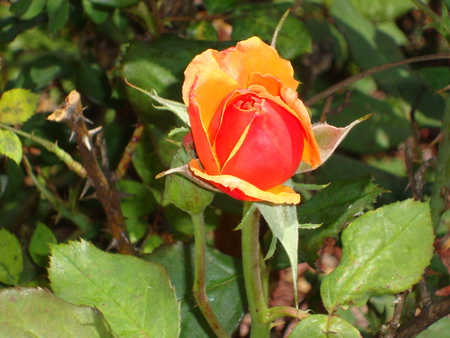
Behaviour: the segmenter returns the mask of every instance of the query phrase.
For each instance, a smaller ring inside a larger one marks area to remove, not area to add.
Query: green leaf
[[[89,54],[84,56],[77,69],[77,85],[81,92],[91,101],[98,104],[107,106],[110,102],[111,98],[111,90],[106,72],[96,61],[94,55]]]
[[[43,10],[45,6],[46,0],[19,0],[18,2],[12,3],[10,9],[16,16],[21,18],[21,20],[27,20],[33,18],[37,15]]]
[[[54,31],[61,29],[67,22],[69,11],[69,0],[47,0],[46,6],[49,20],[48,24],[49,30]]]
[[[37,104],[39,100],[39,96],[25,89],[13,89],[3,93],[3,94],[0,100],[0,123],[8,124],[12,125],[17,124],[21,124],[29,119],[33,114],[36,109]]]
[[[95,4],[111,7],[117,7],[121,8],[125,7],[129,7],[136,4],[137,3],[142,0],[88,0],[91,2]]]
[[[361,116],[361,112],[369,113],[373,115],[366,121],[357,126],[343,141],[339,148],[355,154],[368,154],[392,149],[398,147],[398,145],[411,135],[410,122],[405,115],[405,104],[403,100],[393,97],[388,97],[382,100],[375,99],[368,94],[363,94],[356,89],[351,96],[351,104],[345,109],[343,114],[335,114],[326,121],[333,125],[346,125]],[[334,102],[333,107],[339,107],[339,105],[344,104],[344,98],[337,98]]]
[[[145,260],[163,265],[167,272],[176,291],[177,297],[181,303],[181,312],[182,320],[180,337],[206,337],[214,337],[213,333],[196,303],[192,291],[194,275],[195,249],[193,245],[177,243],[170,245],[164,245],[155,250],[152,254],[144,256]],[[207,247],[206,254],[206,290],[212,309],[225,330],[230,334],[236,330],[246,310],[243,279],[242,277],[241,262],[214,249]]]
[[[312,198],[299,206],[298,211],[299,219],[300,223],[324,224],[320,228],[314,229],[300,230],[300,256],[304,259],[312,266],[319,256],[318,252],[327,238],[335,236],[342,230],[346,223],[352,220],[355,216],[373,203],[378,195],[384,191],[372,183],[371,177],[367,177],[355,178],[331,183],[329,187],[323,190],[318,191]]]
[[[235,10],[236,13],[233,17],[233,28],[232,37],[236,40],[243,40],[253,36],[257,36],[267,42],[271,41],[276,28],[279,22],[287,8],[286,4],[278,4],[274,5],[262,4],[243,5],[241,10]],[[281,30],[278,35],[276,48],[282,57],[290,60],[301,55],[312,51],[312,41],[308,31],[305,25],[299,18],[292,16],[288,16],[285,21]],[[243,15],[238,15],[242,11]],[[242,16],[246,16],[244,20]]]
[[[389,205],[367,213],[349,225],[342,234],[343,256],[339,266],[325,278],[322,284],[321,291],[323,302],[327,310],[331,313],[339,306],[346,307],[350,305],[363,306],[371,296],[398,293],[407,289],[420,280],[425,268],[429,265],[433,250],[434,235],[431,220],[429,204],[416,201],[407,200]]]
[[[349,0],[334,1],[330,7],[330,12],[337,27],[346,38],[352,60],[363,70],[365,70],[388,63],[404,59],[404,55],[400,47],[394,39],[380,30],[371,22],[361,14]],[[401,97],[412,106],[416,107],[416,122],[421,123],[426,118],[441,119],[444,106],[444,99],[440,95],[429,89],[421,78],[411,70],[409,66],[400,66],[379,73],[373,76],[378,85],[387,93]]]
[[[297,300],[297,279],[298,257],[298,244],[299,238],[298,229],[299,225],[297,217],[296,207],[291,205],[275,205],[271,204],[257,203],[257,206],[270,228],[273,234],[282,244],[289,258],[292,271],[293,282],[295,299]],[[271,248],[273,249],[274,243],[272,240]]]
[[[97,24],[99,24],[103,22],[108,18],[111,13],[111,9],[107,7],[106,7],[96,4],[89,0],[82,0],[83,8],[88,16]]]
[[[117,183],[117,189],[125,195],[121,200],[121,206],[123,214],[125,218],[138,218],[143,217],[151,213],[156,210],[157,206],[155,199],[150,189],[146,186],[137,181],[129,180],[119,180]]]
[[[197,214],[201,212],[212,202],[214,195],[212,192],[201,187],[182,176],[175,174],[167,176],[164,198],[168,201],[184,211],[191,214]],[[182,166],[190,160],[190,157],[184,149],[185,148],[181,148],[174,158],[171,167],[176,168]]]
[[[45,289],[21,288],[11,288],[0,291],[0,312],[2,315],[2,324],[0,327],[0,336],[5,337],[97,337],[116,337],[100,312],[100,311],[94,308],[85,306],[77,306],[64,301]]]
[[[349,0],[355,8],[368,19],[372,21],[383,21],[392,20],[392,22],[400,15],[404,14],[409,10],[414,7],[414,5],[411,0],[398,0],[394,1],[390,0],[379,0],[375,1],[371,0]]]
[[[73,242],[52,247],[52,254],[49,275],[52,289],[56,295],[72,303],[93,306],[100,310],[112,328],[119,336],[142,337],[155,336],[176,337],[180,331],[179,305],[164,269],[160,266],[135,257],[106,253],[96,248],[91,244],[83,240],[79,242]]]
[[[207,10],[209,14],[221,14],[230,10],[232,10],[238,1],[239,0],[204,0],[203,3]]]
[[[22,148],[22,144],[18,136],[14,133],[10,131],[6,130],[0,130],[0,153],[10,158],[19,165],[22,159],[23,150]]]
[[[36,264],[43,267],[47,265],[50,253],[50,249],[49,244],[57,244],[57,240],[53,232],[44,224],[39,222],[31,238],[28,250],[31,257]]]
[[[297,324],[289,336],[291,338],[301,338],[305,337],[312,338],[328,338],[332,337],[339,338],[360,338],[361,336],[358,330],[353,326],[341,318],[334,316],[330,317],[322,314],[312,315],[306,318]]]
[[[345,127],[344,128],[340,128],[324,123],[317,123],[313,125],[313,130],[314,136],[319,148],[322,164],[327,161],[329,157],[333,154],[335,150],[338,146],[345,138],[352,128],[356,125],[370,117],[370,115],[367,115],[354,121]],[[299,167],[295,173],[300,173],[307,172],[313,170],[312,166],[302,161]]]
[[[164,35],[157,41],[150,44],[146,42],[132,42],[127,49],[124,58],[122,68],[122,75],[127,81],[135,86],[149,90],[153,89],[162,97],[173,100],[181,101],[181,80],[185,69],[191,60],[197,55],[209,48],[221,50],[231,46],[233,41],[222,42],[218,42],[187,40],[179,38],[173,35]],[[155,123],[155,115],[161,118],[158,125],[161,127],[165,125],[173,129],[173,120],[169,118],[166,112],[162,113],[157,111],[149,97],[131,87],[127,86],[126,89],[129,100],[132,105],[141,122]]]
[[[18,283],[19,277],[23,269],[23,256],[20,244],[16,237],[5,229],[0,229],[0,282],[9,285],[17,285]]]

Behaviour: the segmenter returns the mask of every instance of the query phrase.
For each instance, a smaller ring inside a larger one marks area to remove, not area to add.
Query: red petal
[[[268,190],[285,182],[294,174],[301,160],[304,144],[303,128],[298,118],[282,107],[269,100],[262,100],[262,112],[255,114],[242,143],[231,152],[231,156],[223,166],[221,174],[235,176],[263,190]],[[218,133],[215,144],[217,154],[219,154],[219,149],[223,146],[228,150],[230,146],[229,135],[229,130],[235,140],[237,134],[230,128],[225,128],[225,124],[239,123],[234,119],[236,115],[234,111],[228,116],[225,112],[223,122],[224,127]],[[222,164],[222,159],[218,156]],[[244,120],[247,121],[247,115]]]

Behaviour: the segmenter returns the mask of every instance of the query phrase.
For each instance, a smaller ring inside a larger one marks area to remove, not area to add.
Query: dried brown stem
[[[102,205],[106,215],[114,240],[117,244],[119,253],[131,255],[135,254],[134,246],[129,241],[128,234],[120,205],[120,201],[114,183],[107,180],[100,167],[97,161],[95,148],[93,147],[90,134],[86,127],[85,120],[86,120],[82,114],[82,108],[80,95],[77,91],[73,90],[67,97],[64,104],[47,118],[50,120],[67,123],[71,129],[74,135],[80,151],[82,163],[87,172],[88,178],[96,190],[96,196]]]
[[[125,173],[132,159],[132,157],[136,149],[138,143],[144,131],[144,124],[139,123],[136,127],[130,140],[126,147],[124,152],[115,170],[114,175],[117,180],[124,176]]]
[[[321,92],[315,96],[305,102],[305,106],[311,106],[325,98],[330,95],[344,88],[365,77],[370,76],[388,69],[410,63],[426,61],[444,59],[450,59],[450,53],[438,53],[440,54],[435,54],[420,56],[402,60],[395,62],[389,63],[376,67],[370,69],[358,74],[348,78],[336,84]]]
[[[400,328],[397,332],[396,338],[407,338],[414,337],[440,319],[450,314],[450,295],[435,302],[431,305],[429,309],[423,311],[412,320]]]
[[[406,298],[409,293],[409,291],[405,292],[404,292],[397,295],[396,304],[393,318],[390,323],[389,326],[387,334],[386,334],[385,338],[394,338],[398,329],[400,325],[401,314],[402,314]]]

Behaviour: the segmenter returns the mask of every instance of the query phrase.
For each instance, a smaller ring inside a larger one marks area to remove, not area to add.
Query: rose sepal
[[[347,126],[342,128],[337,127],[330,125],[326,123],[319,123],[313,124],[312,128],[315,139],[319,148],[320,155],[321,159],[321,165],[327,161],[331,156],[339,145],[344,139],[353,127],[365,120],[369,118],[373,114],[368,114],[353,122]],[[304,173],[315,169],[318,167],[313,167],[305,162],[301,162],[295,174]]]

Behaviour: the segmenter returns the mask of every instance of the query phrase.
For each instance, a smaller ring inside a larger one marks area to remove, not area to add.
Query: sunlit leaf
[[[22,157],[23,151],[21,142],[18,136],[14,133],[8,130],[0,130],[0,154],[8,157],[18,164],[20,164]]]
[[[321,293],[324,304],[329,312],[333,312],[338,306],[345,307],[350,305],[363,306],[371,296],[398,293],[407,289],[420,280],[425,268],[429,265],[433,250],[434,235],[428,203],[407,200],[382,207],[374,211],[371,211],[360,217],[346,228],[342,234],[343,256],[339,266],[324,279],[321,289]]]
[[[39,100],[39,96],[25,89],[13,89],[3,93],[3,94],[0,100],[0,123],[8,124],[12,125],[16,124],[20,124],[28,120],[33,114],[36,109],[37,104]]]
[[[296,207],[291,205],[279,205],[258,203],[257,206],[270,228],[273,234],[283,246],[289,258],[292,271],[293,284],[294,288],[294,294],[297,299],[297,278],[298,256],[298,250],[299,236],[298,232],[299,224],[297,218],[297,214]],[[271,247],[273,252],[274,243],[273,241]]]
[[[151,336],[157,336],[176,337],[180,329],[179,318],[179,305],[164,269],[159,265],[147,262],[139,258],[103,252],[91,244],[82,240],[81,242],[73,242],[52,247],[52,254],[49,275],[52,289],[56,295],[74,304],[87,305],[98,308],[103,314],[113,330],[120,336],[144,337]]]
[[[289,336],[291,338],[302,338],[306,337],[311,338],[328,338],[332,337],[341,338],[360,338],[361,336],[358,330],[353,326],[341,318],[334,316],[329,317],[329,316],[318,314],[316,315],[311,315],[297,324]]]
[[[0,325],[0,336],[5,337],[77,337],[107,338],[116,336],[112,331],[100,312],[94,308],[86,306],[77,306],[69,303],[57,297],[49,291],[43,289],[23,288],[15,289],[11,288],[0,291],[0,312],[2,315],[2,325]]]

